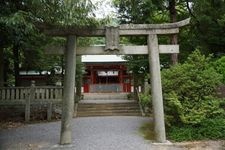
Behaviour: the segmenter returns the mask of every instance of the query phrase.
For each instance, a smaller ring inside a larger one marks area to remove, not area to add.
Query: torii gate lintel
[[[177,22],[173,23],[155,24],[123,24],[119,26],[118,25],[119,30],[119,34],[120,36],[133,35],[140,35],[159,34],[163,34],[161,35],[170,34],[175,34],[179,33],[179,28],[189,24],[190,20],[190,18]],[[74,26],[65,27],[52,26],[48,27],[39,25],[41,26],[37,27],[47,35],[53,36],[57,36],[66,37],[70,35],[73,35],[81,37],[103,36],[105,36],[105,33],[106,27],[96,27],[98,28],[92,27],[72,27]]]

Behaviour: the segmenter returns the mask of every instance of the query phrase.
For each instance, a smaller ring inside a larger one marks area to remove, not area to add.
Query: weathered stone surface
[[[174,23],[156,24],[128,24],[120,25],[119,27],[120,31],[119,32],[120,35],[139,35],[158,34],[174,34],[179,32],[179,27],[185,26],[185,25],[189,24],[190,20],[190,18],[187,19],[179,22]],[[89,27],[84,28],[72,27],[63,28],[57,27],[53,27],[39,26],[39,30],[40,28],[45,34],[53,36],[66,36],[70,35],[85,36],[105,36],[105,27],[97,27],[99,28]]]
[[[156,140],[157,142],[164,143],[166,142],[166,135],[165,131],[164,114],[163,105],[162,88],[161,81],[160,66],[159,55],[158,44],[158,40],[157,35],[149,35],[148,37],[149,57],[149,62],[151,78],[151,91],[153,110],[154,125],[154,129]]]
[[[117,27],[106,27],[105,38],[106,38],[106,42],[105,51],[119,51],[119,38],[120,40],[119,35],[119,28]]]
[[[61,137],[60,144],[67,144],[71,143],[71,113],[72,111],[70,105],[74,106],[71,102],[74,97],[72,90],[74,90],[74,84],[75,82],[73,78],[75,77],[74,68],[76,51],[75,48],[75,43],[71,42],[76,38],[70,35],[82,36],[106,36],[106,46],[101,53],[99,48],[93,48],[87,51],[87,54],[94,50],[93,54],[99,53],[106,54],[117,54],[121,53],[126,54],[130,54],[127,49],[119,47],[119,36],[124,35],[144,35],[148,36],[148,49],[150,69],[151,74],[152,96],[153,105],[154,125],[156,137],[157,142],[161,142],[162,143],[166,142],[165,130],[164,117],[163,107],[162,92],[160,70],[160,64],[159,60],[160,46],[158,45],[158,41],[157,34],[175,34],[179,32],[179,28],[190,23],[190,18],[182,21],[174,23],[158,24],[136,24],[122,25],[118,27],[102,28],[75,28],[71,27],[63,28],[44,28],[44,32],[49,35],[56,36],[69,36],[67,45],[66,56],[67,63],[66,64],[65,88],[64,95],[63,107],[62,120]],[[171,51],[177,53],[176,50],[178,46],[170,49],[165,46],[163,46],[164,53],[167,53],[167,48]],[[145,46],[141,49],[146,51]],[[134,54],[135,50],[135,47],[132,51]],[[72,66],[72,71],[70,70]]]
[[[76,49],[75,51],[76,45],[76,37],[74,36],[70,36],[67,38],[66,57],[65,73],[64,84],[64,91],[62,105],[62,110],[61,129],[60,144],[70,144],[72,140],[72,120],[74,109],[74,97],[75,81],[76,59]]]
[[[119,46],[117,50],[115,51],[105,51],[105,47],[103,46],[91,46],[89,47],[78,47],[77,50],[77,55],[116,55],[139,55],[148,54],[148,47],[146,46]],[[179,53],[179,45],[159,45],[159,53],[162,54]],[[45,51],[46,51],[47,54],[64,54],[65,48],[61,46],[58,47],[54,46],[52,47],[47,47]]]

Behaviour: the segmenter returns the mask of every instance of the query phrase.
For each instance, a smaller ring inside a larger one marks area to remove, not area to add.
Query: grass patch
[[[150,123],[146,123],[141,126],[139,130],[141,134],[142,134],[145,139],[150,140],[154,140],[155,139],[154,132],[154,127],[153,122],[148,122]]]

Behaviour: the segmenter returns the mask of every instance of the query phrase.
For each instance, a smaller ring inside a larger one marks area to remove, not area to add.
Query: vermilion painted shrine
[[[83,92],[86,93],[101,93],[120,92],[131,92],[131,74],[128,74],[127,69],[124,63],[118,62],[97,63],[99,62],[95,63],[86,63],[86,74],[84,75],[83,82]]]

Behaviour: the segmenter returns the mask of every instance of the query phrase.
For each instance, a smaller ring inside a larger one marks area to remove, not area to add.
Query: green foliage
[[[216,63],[213,63],[213,65],[216,70],[219,74],[223,75],[223,82],[225,85],[225,56],[224,56],[219,59],[214,62]]]
[[[149,94],[141,93],[140,92],[139,97],[140,103],[143,109],[147,107],[147,108],[151,108],[151,96]]]
[[[224,0],[215,0],[217,1],[211,0],[196,0],[193,4],[192,8],[193,10],[193,15],[195,16],[193,20],[193,28],[196,35],[195,41],[196,40],[198,41],[198,45],[204,48],[204,50],[208,50],[211,53],[218,53],[225,52],[224,48],[225,46],[225,34],[224,30],[225,24],[225,5]]]
[[[9,68],[4,70],[9,78],[6,80],[11,81],[11,75],[14,74],[15,84],[18,85],[18,82],[19,70],[34,70],[38,71],[47,70],[53,70],[55,66],[63,66],[63,62],[60,56],[46,56],[44,53],[44,49],[46,45],[51,44],[63,45],[65,43],[65,39],[59,38],[54,38],[48,37],[42,34],[38,29],[41,27],[62,26],[62,27],[73,26],[81,27],[86,26],[95,27],[101,24],[106,22],[107,20],[102,20],[96,19],[94,13],[95,7],[90,0],[75,0],[77,1],[69,0],[63,0],[65,1],[57,0],[28,0],[30,1],[25,0],[17,1],[5,0],[0,2],[0,48],[4,48],[4,53],[7,64],[5,63],[5,68]],[[12,57],[6,57],[6,54],[9,50],[14,52]],[[81,45],[88,42],[80,42],[83,40],[79,40],[79,43]],[[80,69],[79,64],[77,69]]]
[[[126,63],[127,69],[132,72],[133,76],[133,82],[134,88],[137,88],[137,86],[145,84],[144,83],[144,79],[147,74],[149,69],[148,68],[148,61],[147,56],[142,55],[136,56],[130,56],[132,55],[128,56],[128,55],[123,57],[126,61],[127,59]]]
[[[91,0],[75,0],[77,1],[71,0],[63,0],[65,1],[57,0],[53,0],[49,1],[43,0],[31,0],[31,1],[27,3],[30,5],[30,10],[34,15],[34,17],[39,19],[40,20],[41,20],[47,24],[65,26],[72,26],[70,25],[82,27],[83,26],[95,26],[99,24],[100,22],[94,18],[95,16],[96,15],[92,12],[96,9]]]
[[[128,94],[127,95],[127,99],[129,100],[133,100],[134,98],[134,93],[130,93]]]
[[[0,25],[6,30],[1,30],[1,33],[5,34],[5,37],[0,36],[0,39],[6,38],[7,42],[4,44],[14,45],[22,47],[22,46],[26,46],[28,41],[32,40],[29,38],[35,34],[37,34],[37,31],[33,24],[30,22],[29,17],[29,13],[19,10],[18,11],[9,15],[5,16],[0,16]],[[2,46],[4,46],[3,44]]]
[[[170,5],[172,1],[164,0],[113,0],[113,5],[117,8],[118,12],[118,17],[121,24],[128,23],[139,24],[160,23],[171,22],[171,18],[170,16],[175,14],[178,21],[189,17],[185,1],[175,1],[175,13],[170,14]],[[195,49],[195,43],[193,47],[194,40],[190,40],[190,37],[193,37],[193,33],[190,32],[190,28],[186,28],[181,30],[180,35],[183,38],[179,38],[180,48],[181,54],[179,54],[179,59],[185,60],[188,54]],[[144,72],[149,72],[148,67],[148,58],[145,56],[126,56],[125,59],[127,60],[128,68],[134,72]],[[130,43],[134,43],[140,45],[146,45],[147,43],[146,37],[142,37],[137,37],[128,38]],[[170,63],[170,59],[169,55],[161,55],[160,58],[161,63],[164,67],[168,67]],[[170,39],[169,36],[165,37],[166,36],[159,36],[159,43],[166,44],[170,43]]]
[[[179,64],[174,66],[169,69],[162,70],[162,80],[165,104],[165,111],[168,125],[175,124],[198,124],[207,118],[214,117],[223,113],[224,111],[220,107],[221,100],[216,97],[215,88],[219,85],[222,78],[220,74],[218,74],[215,70],[210,64],[211,58],[203,55],[198,51],[195,51],[189,56],[187,61],[183,64]]]
[[[208,139],[212,140],[225,139],[225,119],[223,118],[214,118],[212,119],[208,119],[204,120],[199,124],[194,126],[190,125],[180,126],[172,126],[168,131],[168,138],[175,141],[181,141],[200,140],[208,140]]]
[[[170,1],[166,0],[113,0],[113,2],[114,6],[118,8],[119,18],[122,24],[123,23],[149,23],[161,23],[167,21],[167,23],[170,19],[169,9],[170,9],[168,5],[169,5]],[[176,8],[178,16],[179,17],[182,15],[187,14],[186,4],[185,1],[175,1]]]
[[[122,57],[126,60],[127,60],[126,64],[128,68],[128,70],[129,70],[138,75],[139,74],[145,74],[149,71],[148,66],[148,61],[147,56],[141,55],[139,56],[126,56]]]
[[[116,8],[117,7],[118,9],[120,22],[123,23],[149,23],[151,18],[149,16],[153,15],[152,14],[153,7],[155,7],[155,5],[152,5],[152,1],[134,0],[114,0],[113,2]],[[146,17],[147,16],[149,17]]]
[[[183,18],[192,17],[191,25],[182,29],[179,35],[180,50],[179,61],[183,63],[162,71],[163,90],[164,101],[167,123],[172,129],[170,132],[169,137],[176,140],[211,139],[224,139],[224,120],[219,118],[214,120],[210,119],[216,116],[221,116],[224,112],[223,108],[224,108],[225,101],[217,98],[215,89],[220,83],[223,77],[223,83],[224,81],[225,69],[224,60],[222,58],[216,62],[212,67],[211,62],[211,57],[202,56],[199,51],[194,52],[186,61],[188,55],[197,48],[199,48],[205,53],[224,53],[225,34],[224,30],[225,24],[225,5],[224,0],[211,1],[207,0],[186,1],[166,0],[161,0],[157,1],[153,0],[144,1],[138,0],[113,0],[114,4],[118,10],[119,14],[120,23],[159,23],[171,21],[171,16],[175,17],[178,20],[182,20]],[[148,71],[148,62],[146,58],[142,58],[130,56],[126,58],[128,64],[128,68],[135,73],[143,74]],[[134,38],[132,39],[128,39],[130,43],[141,44],[141,45],[146,44],[146,38]],[[168,58],[161,57],[161,64],[168,64]],[[168,43],[169,40],[160,38],[159,43]],[[169,5],[175,3],[175,12],[171,10]],[[143,106],[145,103],[145,96],[144,94],[143,99]],[[147,63],[143,63],[145,59]]]

